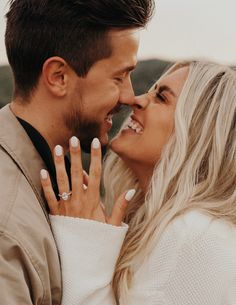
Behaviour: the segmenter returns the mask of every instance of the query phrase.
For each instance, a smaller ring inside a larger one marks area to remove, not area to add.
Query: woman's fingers
[[[122,194],[118,199],[114,205],[111,216],[108,220],[107,222],[112,225],[119,226],[120,226],[124,218],[127,206],[134,196],[136,192],[136,190],[134,189],[130,189],[126,194]]]
[[[71,175],[72,187],[73,195],[75,198],[79,198],[81,196],[81,192],[83,188],[83,171],[81,159],[81,150],[79,141],[77,137],[72,137],[70,140],[70,147],[71,167]]]
[[[86,171],[84,169],[83,171],[83,184],[86,186],[88,186],[89,181],[89,177]]]
[[[58,210],[58,202],[53,190],[48,172],[44,169],[42,169],[40,173],[41,178],[41,182],[46,200],[47,200],[50,211],[52,215],[58,215],[59,211]]]
[[[56,169],[56,173],[57,181],[59,192],[61,194],[65,192],[69,192],[70,190],[68,176],[65,168],[65,164],[63,150],[62,146],[58,145],[55,147],[54,154],[54,160]]]
[[[92,143],[91,148],[91,162],[89,172],[88,195],[89,194],[91,199],[92,196],[95,200],[94,203],[96,200],[98,205],[100,201],[100,195],[99,191],[100,191],[101,171],[102,171],[101,158],[102,158],[100,141],[96,138],[95,138]]]
[[[105,210],[100,200],[100,186],[102,167],[102,162],[101,144],[97,138],[94,139],[91,146],[91,162],[89,171],[89,175],[84,171],[83,171],[81,159],[81,150],[79,141],[76,137],[72,137],[70,141],[71,169],[72,191],[73,193],[71,198],[67,200],[63,198],[58,202],[51,185],[49,174],[44,170],[41,171],[41,180],[45,196],[52,214],[57,215],[69,215],[75,217],[80,217],[108,223],[113,225],[120,226],[125,215],[126,207],[135,194],[135,190],[131,190],[119,197],[113,208],[111,217],[108,220],[105,214]],[[63,151],[61,146],[57,145],[54,152],[54,158],[56,170],[58,187],[60,194],[69,192],[69,182],[65,166]],[[74,204],[78,202],[81,204]],[[87,188],[85,192],[86,185]]]

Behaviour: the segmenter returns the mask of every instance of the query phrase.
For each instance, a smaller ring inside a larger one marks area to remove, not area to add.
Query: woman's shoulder
[[[162,235],[161,239],[152,252],[149,262],[152,278],[156,279],[158,275],[158,285],[167,299],[171,299],[172,304],[187,304],[187,300],[191,297],[190,304],[203,304],[208,298],[210,304],[216,304],[216,300],[235,297],[236,269],[236,227],[222,218],[218,219],[212,216],[196,210],[192,210],[175,218],[166,228]]]
[[[174,230],[176,234],[181,234],[182,230],[184,232],[185,238],[196,239],[209,235],[209,237],[213,235],[220,239],[224,240],[228,240],[232,239],[236,244],[236,226],[232,223],[223,218],[217,218],[205,212],[198,210],[191,210],[179,216],[174,219],[170,226],[173,226],[173,230]]]
[[[175,218],[166,228],[161,238],[154,248],[151,254],[151,262],[152,266],[159,266],[153,271],[156,272],[164,271],[164,274],[169,274],[175,272],[179,268],[185,268],[187,263],[189,264],[189,268],[194,272],[203,266],[211,266],[213,271],[220,267],[219,275],[224,270],[228,277],[236,277],[236,227],[232,224],[223,219],[217,219],[200,211],[192,210]]]

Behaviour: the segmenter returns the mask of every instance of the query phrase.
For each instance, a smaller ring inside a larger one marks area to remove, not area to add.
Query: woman
[[[78,140],[72,137],[70,148],[72,167],[72,196],[69,192],[69,183],[64,169],[63,158],[60,147],[55,149],[55,159],[60,193],[65,193],[64,200],[57,201],[50,185],[50,180],[46,171],[42,170],[41,175],[45,196],[50,207],[52,225],[61,258],[63,277],[63,304],[104,305],[120,304],[125,305],[200,305],[236,305],[236,73],[228,67],[204,62],[189,62],[175,65],[152,87],[148,93],[136,98],[131,117],[111,144],[112,152],[107,158],[105,163],[104,182],[106,190],[106,205],[116,201],[111,216],[107,217],[100,202],[99,192],[101,165],[101,154],[98,139],[92,142],[92,158],[89,176],[83,175],[79,154],[80,150]],[[121,223],[124,215],[125,224]]]

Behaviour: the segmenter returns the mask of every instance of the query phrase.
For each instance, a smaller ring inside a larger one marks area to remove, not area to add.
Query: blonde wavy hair
[[[156,245],[167,225],[176,217],[192,209],[197,209],[218,218],[223,218],[236,225],[236,73],[231,67],[211,63],[194,61],[174,64],[165,74],[169,74],[183,66],[189,66],[189,73],[178,100],[175,115],[175,126],[173,134],[163,150],[162,155],[154,170],[147,193],[143,194],[139,186],[138,180],[122,160],[115,153],[110,152],[105,160],[104,179],[104,184],[106,192],[105,204],[113,203],[120,194],[130,188],[135,188],[137,192],[127,211],[125,220],[129,225],[129,229],[119,256],[113,280],[113,286],[117,302],[122,305],[127,305],[127,299],[134,272],[134,266],[138,263],[140,264]]]

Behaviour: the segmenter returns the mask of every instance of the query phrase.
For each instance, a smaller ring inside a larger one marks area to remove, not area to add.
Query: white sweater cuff
[[[128,227],[125,223],[119,227],[85,219],[62,216],[50,216],[52,227],[57,244],[60,256],[62,269],[64,297],[73,304],[73,299],[78,304],[95,291],[109,285],[112,280],[115,267]]]

